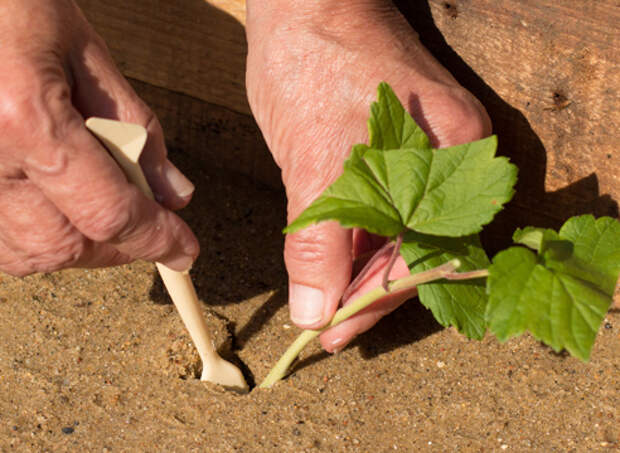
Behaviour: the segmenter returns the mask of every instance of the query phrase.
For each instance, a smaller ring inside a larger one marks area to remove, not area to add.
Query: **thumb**
[[[327,222],[311,226],[293,234],[287,235],[285,242],[284,257],[289,277],[289,307],[291,319],[297,326],[304,328],[318,328],[326,324],[330,320],[337,308],[341,297],[350,281],[352,260],[351,255],[351,231],[343,229],[335,222]]]

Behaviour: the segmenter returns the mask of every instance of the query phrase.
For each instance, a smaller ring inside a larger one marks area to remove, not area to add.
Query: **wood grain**
[[[143,0],[126,1],[118,0],[101,1],[93,0],[77,0],[87,17],[107,43],[113,56],[123,72],[128,77],[184,94],[246,114],[250,113],[245,92],[245,61],[247,50],[244,27],[236,17],[242,16],[244,1],[218,1],[214,3],[231,11],[234,16],[208,2],[201,0],[177,0],[173,1]]]
[[[620,42],[620,7],[615,0],[580,1],[525,0],[517,1],[470,0],[431,0],[427,2],[397,2],[408,20],[420,34],[421,40],[451,73],[486,106],[500,140],[500,152],[517,164],[520,170],[515,198],[484,232],[483,241],[487,250],[492,253],[509,245],[515,227],[529,225],[558,227],[570,216],[589,213],[619,218],[620,174],[618,147],[620,124],[620,73],[618,69]],[[620,308],[620,281],[614,299],[615,306]]]
[[[180,153],[190,154],[195,164],[214,169],[227,169],[249,177],[257,184],[264,184],[281,191],[280,173],[271,156],[252,117],[231,110],[221,106],[205,102],[189,96],[177,93],[136,80],[130,79],[132,86],[144,101],[153,109],[163,126],[171,160],[175,161],[175,154]]]
[[[620,9],[613,0],[559,2],[547,0],[495,1],[486,0],[432,0],[428,2],[398,2],[405,15],[420,34],[422,40],[455,77],[481,100],[489,112],[500,140],[500,150],[520,167],[520,178],[515,199],[504,216],[511,225],[530,222],[555,227],[569,216],[587,212],[617,217],[620,193],[617,145],[620,122],[618,89],[620,80],[617,63],[620,37],[617,25],[620,21]]]
[[[569,216],[589,212],[617,217],[620,192],[617,143],[620,123],[618,62],[620,10],[615,0],[528,0],[512,1],[482,0],[451,0],[409,1],[401,0],[396,2],[428,47],[459,81],[481,100],[489,112],[500,140],[501,153],[510,157],[521,169],[517,197],[496,223],[497,234],[507,238],[508,230],[526,223],[556,227]],[[243,26],[244,0],[182,0],[171,2],[148,0],[98,2],[91,0],[79,0],[87,15],[107,41],[117,62],[128,77],[165,90],[155,91],[140,85],[150,103],[156,105],[172,146],[182,146],[189,151],[208,155],[217,145],[211,128],[201,129],[218,106],[245,115],[249,114],[244,87],[245,54],[247,50]],[[276,177],[273,169],[257,171],[259,159],[268,159],[260,133],[253,122],[229,114],[218,132],[223,135],[219,162],[252,174],[256,179]],[[235,136],[241,136],[242,145],[234,145]],[[178,96],[177,92],[192,97],[192,101]],[[207,101],[212,106],[200,107],[200,101]],[[214,144],[205,152],[206,142]]]

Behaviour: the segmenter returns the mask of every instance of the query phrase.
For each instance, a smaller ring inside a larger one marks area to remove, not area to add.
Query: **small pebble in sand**
[[[438,368],[442,368],[446,366],[445,362],[441,361],[438,361],[436,364],[436,365]]]
[[[74,432],[74,428],[72,427],[63,427],[62,430],[63,433],[66,434],[72,434]]]

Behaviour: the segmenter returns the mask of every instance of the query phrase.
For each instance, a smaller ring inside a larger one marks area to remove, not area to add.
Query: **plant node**
[[[403,241],[403,233],[401,232],[396,238],[395,244],[389,261],[386,268],[383,276],[382,285],[383,289],[387,292],[389,291],[388,285],[389,281],[389,275],[400,253],[400,249],[402,245]]]

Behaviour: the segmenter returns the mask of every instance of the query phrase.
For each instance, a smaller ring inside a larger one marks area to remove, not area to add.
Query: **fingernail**
[[[330,350],[331,348],[333,354],[336,354],[342,351],[346,346],[346,344],[343,344],[344,340],[343,338],[336,338],[330,342]]]
[[[324,293],[319,289],[299,284],[292,283],[289,288],[290,317],[293,322],[299,326],[309,326],[318,322],[322,319],[325,301]]]
[[[194,193],[195,187],[191,181],[186,177],[167,159],[163,166],[162,171],[163,175],[178,197],[185,198]]]
[[[168,267],[178,271],[183,272],[190,270],[192,266],[194,260],[192,256],[184,255],[165,262],[164,264]]]

